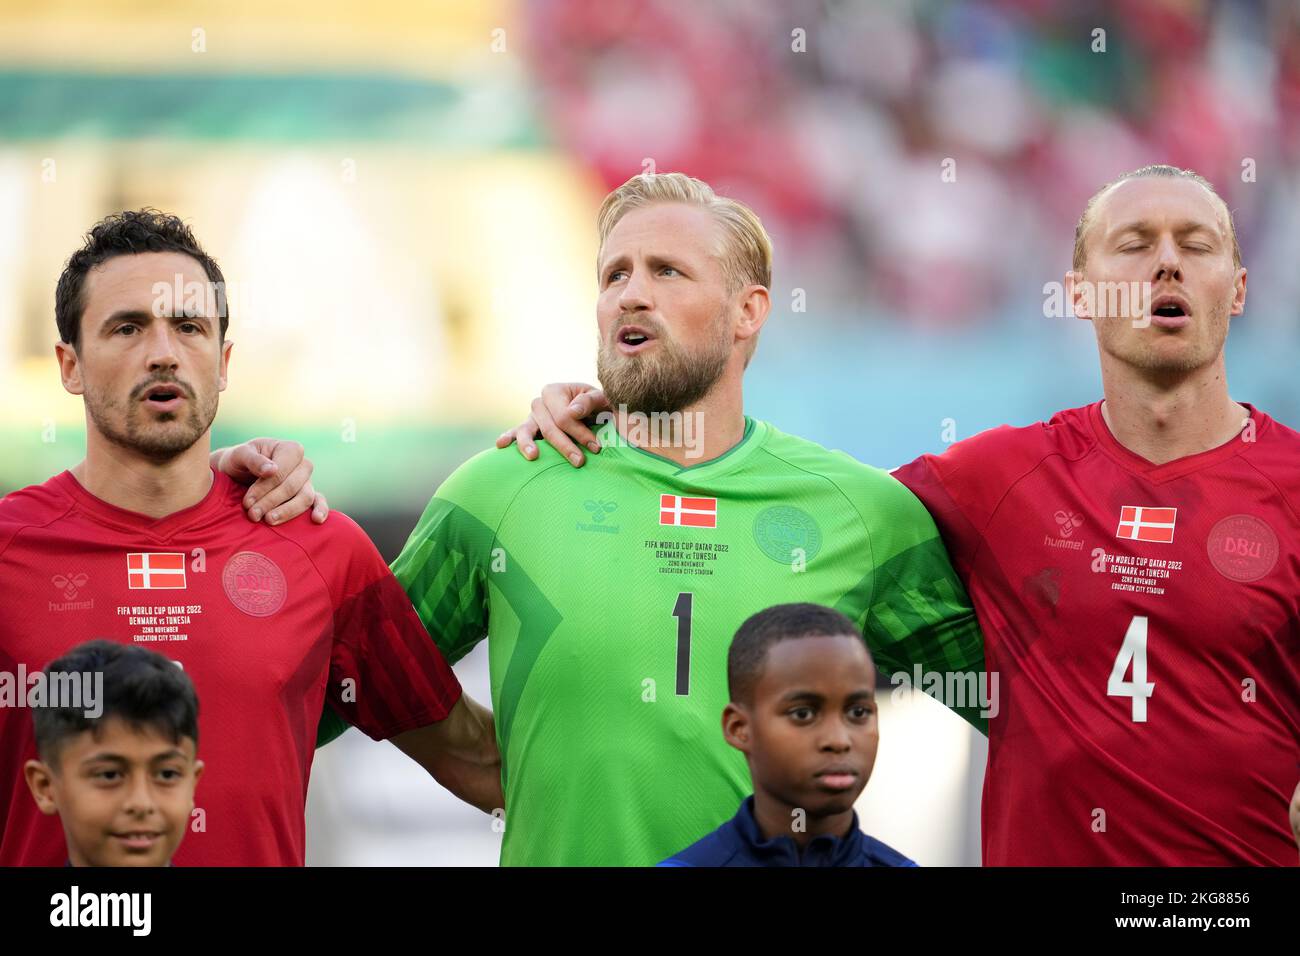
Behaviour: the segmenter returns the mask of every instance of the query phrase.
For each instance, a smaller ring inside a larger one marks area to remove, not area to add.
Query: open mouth
[[[1151,315],[1153,323],[1165,327],[1177,327],[1185,324],[1190,318],[1190,308],[1187,302],[1179,296],[1171,295],[1162,295],[1153,300],[1151,308]]]
[[[635,326],[626,326],[619,330],[616,336],[616,340],[620,350],[626,354],[632,354],[644,348],[654,341],[654,336],[643,328]]]
[[[164,411],[174,409],[185,397],[183,390],[177,385],[160,384],[152,387],[145,392],[142,400],[157,410]]]

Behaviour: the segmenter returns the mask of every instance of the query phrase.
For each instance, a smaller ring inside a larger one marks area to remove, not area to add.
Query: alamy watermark
[[[980,708],[979,715],[987,720],[996,717],[1000,711],[999,690],[999,674],[995,671],[925,671],[920,664],[915,664],[912,672],[899,671],[892,674],[889,681],[895,686],[891,694],[891,703],[903,703],[909,688],[915,688],[952,709]]]
[[[616,430],[607,444],[618,446],[632,446],[645,449],[662,448],[683,448],[686,458],[697,458],[703,455],[704,413],[699,411],[686,413],[680,411],[647,413],[630,411],[624,403],[615,410],[601,412],[595,417],[598,426],[617,420],[624,424],[623,432]]]
[[[82,710],[86,719],[98,719],[103,713],[103,672],[52,672],[36,671],[29,674],[25,665],[20,663],[16,672],[0,671],[0,708],[36,708],[43,707]]]
[[[1043,313],[1046,318],[1077,317],[1081,314],[1090,318],[1131,320],[1134,328],[1147,328],[1151,323],[1151,307],[1154,296],[1151,281],[1108,281],[1094,282],[1080,279],[1075,282],[1073,296],[1065,283],[1057,281],[1045,283],[1042,290],[1044,297]]]

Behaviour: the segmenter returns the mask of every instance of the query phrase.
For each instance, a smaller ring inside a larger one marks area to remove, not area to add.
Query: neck
[[[794,829],[796,807],[770,794],[756,783],[754,794],[754,815],[761,833],[766,840],[789,836],[802,851],[814,837],[827,835],[842,839],[849,834],[853,825],[853,810],[851,806],[844,811],[824,816],[813,816],[805,813],[802,830]]]
[[[1101,411],[1112,434],[1121,445],[1150,462],[1160,464],[1203,452],[1224,444],[1240,432],[1249,416],[1248,409],[1229,398],[1222,353],[1214,363],[1175,378],[1157,377],[1112,360],[1102,360],[1104,399]]]
[[[742,394],[738,384],[733,388],[725,387],[721,380],[703,399],[679,412],[643,414],[616,407],[614,414],[615,424],[621,438],[629,444],[650,451],[683,467],[702,464],[717,458],[729,451],[743,439],[745,427]]]
[[[87,458],[72,469],[72,474],[89,493],[114,506],[155,518],[162,518],[199,503],[211,490],[213,475],[209,462],[210,436],[207,432],[193,446],[171,459],[159,462],[141,456],[107,440],[88,424]]]

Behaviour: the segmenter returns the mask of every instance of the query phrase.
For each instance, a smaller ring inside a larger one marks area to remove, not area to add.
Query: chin
[[[837,794],[829,794],[819,790],[810,796],[805,804],[808,808],[810,815],[817,817],[824,817],[846,812],[852,809],[861,792],[860,788]]]

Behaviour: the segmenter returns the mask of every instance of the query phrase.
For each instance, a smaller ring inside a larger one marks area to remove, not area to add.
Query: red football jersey
[[[248,521],[240,504],[245,489],[218,473],[207,496],[194,506],[158,520],[114,507],[89,493],[68,472],[0,499],[0,580],[5,606],[0,618],[0,668],[16,675],[20,664],[31,674],[83,641],[99,637],[142,645],[180,663],[196,687],[200,706],[198,753],[206,768],[195,793],[198,810],[173,861],[178,865],[303,865],[305,800],[318,723],[329,687],[331,706],[375,740],[444,719],[461,694],[458,680],[428,636],[408,598],[364,532],[337,510],[323,526],[300,518],[277,527]],[[23,763],[36,755],[31,712],[24,707],[1,707],[0,712],[0,865],[62,865],[67,855],[59,819],[40,814],[23,780]]]
[[[1242,436],[1206,452],[1157,466],[1128,451],[1113,438],[1096,403],[1025,428],[998,427],[910,463],[894,472],[929,508],[968,590],[985,634],[987,669],[998,676],[1000,711],[991,720],[982,816],[984,861],[989,865],[1296,865],[1297,853],[1286,812],[1300,769],[1300,435],[1254,409]]]

